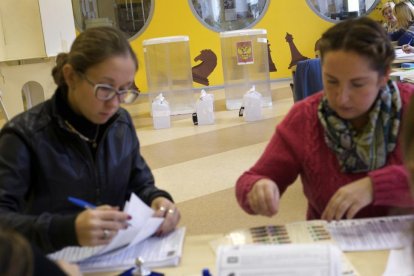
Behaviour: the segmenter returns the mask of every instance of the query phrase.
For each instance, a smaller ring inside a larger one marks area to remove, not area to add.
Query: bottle
[[[200,95],[200,96],[196,103],[196,117],[194,123],[199,125],[203,125],[214,124],[215,119],[214,114],[214,96],[211,94],[207,94],[205,90],[203,89],[202,88]]]
[[[152,110],[153,124],[155,129],[169,128],[171,124],[170,121],[170,115],[171,113],[169,104],[163,96],[161,92],[153,101],[152,104]]]
[[[240,110],[239,115],[240,116],[244,116],[245,121],[249,122],[254,121],[260,120],[263,118],[262,111],[262,95],[258,92],[255,90],[255,86],[253,85],[251,89],[248,91],[246,93],[243,97],[243,104]]]

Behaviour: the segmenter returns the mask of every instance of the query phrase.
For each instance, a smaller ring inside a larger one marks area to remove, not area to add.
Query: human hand
[[[119,230],[128,228],[128,224],[127,222],[131,217],[126,213],[119,211],[119,207],[114,207],[107,205],[97,207],[96,209],[87,209],[78,215],[75,220],[75,228],[79,244],[82,246],[91,246],[104,245],[109,243]]]
[[[81,276],[82,274],[79,269],[78,265],[69,263],[65,261],[61,260],[57,260],[56,263],[59,267],[66,275],[71,276]]]
[[[151,208],[155,210],[154,217],[164,217],[164,221],[161,225],[157,231],[155,235],[160,236],[168,233],[174,230],[179,221],[181,216],[179,211],[176,207],[173,202],[172,202],[166,198],[162,197],[156,197],[151,203]]]
[[[373,185],[371,180],[368,176],[358,180],[350,183],[344,186],[337,190],[328,203],[323,213],[321,218],[328,221],[335,220],[340,220],[345,214],[347,219],[353,218],[361,209],[369,204],[373,202]]]
[[[402,46],[402,50],[403,52],[408,54],[410,53],[414,53],[414,47],[413,47],[408,44],[406,44]]]
[[[276,184],[272,180],[268,179],[259,179],[254,185],[251,190],[247,195],[247,199],[250,207],[256,214],[258,214],[270,217],[274,215],[278,212],[280,195],[279,190]]]

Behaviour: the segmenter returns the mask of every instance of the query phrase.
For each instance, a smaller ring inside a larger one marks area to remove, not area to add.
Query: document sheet
[[[395,49],[396,60],[397,59],[414,59],[414,53],[406,53],[401,49]]]
[[[152,217],[154,211],[138,198],[135,194],[131,194],[130,200],[125,204],[124,211],[125,212],[131,215],[132,219],[129,221],[130,225],[127,229],[119,231],[116,236],[112,239],[110,243],[104,246],[86,247],[81,247],[75,246],[71,247],[67,247],[57,252],[48,255],[49,258],[54,259],[60,259],[75,263],[97,255],[101,255],[119,248],[124,247],[132,246],[144,240],[155,233],[163,221],[163,218],[158,218]]]
[[[402,249],[395,250],[391,250],[389,256],[385,272],[384,272],[383,276],[393,276],[397,275],[402,276],[410,276],[414,275],[414,244],[411,244]]]
[[[342,275],[342,271],[341,267],[342,263],[341,257],[342,253],[337,247],[331,244],[296,244],[274,245],[255,245],[220,246],[218,250],[217,261],[217,266],[218,276],[239,275],[248,276],[265,275],[263,276],[272,275],[284,276],[299,275],[326,276],[337,276]]]
[[[414,222],[414,215],[407,215],[405,216],[397,216],[374,218],[361,219],[343,220],[331,222],[326,225],[331,235],[340,248],[344,251],[361,251],[378,250],[397,249],[402,248],[410,244],[412,232],[412,226]]]
[[[182,252],[185,234],[185,228],[180,228],[167,235],[162,237],[151,237],[139,243],[125,249],[106,254],[93,257],[78,263],[82,272],[93,272],[108,271],[123,270],[134,266],[136,258],[140,257],[144,262],[144,266],[147,268],[151,268],[171,266],[177,266],[183,253]]]
[[[271,225],[238,230],[232,232],[228,234],[222,239],[210,243],[214,249],[221,244],[235,245],[240,244],[280,244],[303,243],[336,243],[342,251],[361,251],[393,249],[398,249],[403,247],[410,243],[412,233],[411,228],[414,222],[414,215],[407,215],[405,216],[395,216],[374,218],[343,220],[330,222],[320,220],[296,222],[284,225]]]

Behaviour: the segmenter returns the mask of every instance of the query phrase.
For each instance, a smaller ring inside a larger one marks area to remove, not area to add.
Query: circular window
[[[148,25],[154,9],[154,0],[72,0],[72,4],[76,27],[77,27],[79,31],[92,27],[101,26],[113,26],[123,31],[127,36],[129,38],[133,39],[145,30]]]
[[[209,0],[211,1],[203,0],[189,0],[189,3],[193,12],[199,21],[201,21],[203,25],[214,31],[218,32],[234,30],[238,30],[246,28],[250,28],[258,22],[262,18],[268,7],[270,0]]]
[[[306,0],[311,9],[316,13],[322,18],[328,21],[333,22],[337,22],[348,18],[352,18],[362,16],[367,14],[371,12],[380,2],[380,0]]]

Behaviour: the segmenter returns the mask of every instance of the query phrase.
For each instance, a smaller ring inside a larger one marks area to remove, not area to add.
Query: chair
[[[292,88],[294,100],[296,102],[305,98],[313,94],[322,90],[323,88],[321,66],[319,57],[314,59],[310,59],[299,61],[296,65],[295,71],[292,71],[293,75],[293,86]]]

